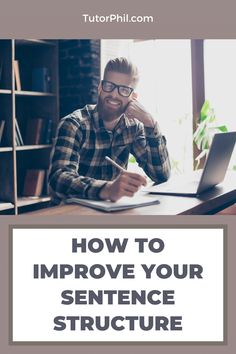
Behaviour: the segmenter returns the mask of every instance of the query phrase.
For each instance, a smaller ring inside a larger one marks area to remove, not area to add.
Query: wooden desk
[[[113,213],[111,214],[126,215],[195,215],[214,214],[236,202],[236,182],[235,178],[236,174],[228,174],[223,184],[219,185],[198,197],[199,198],[172,196],[159,196],[160,204],[132,209]],[[110,213],[95,210],[87,207],[76,205],[63,205],[55,207],[48,208],[28,213],[27,214],[43,216],[50,215],[50,216],[63,215],[109,215]]]

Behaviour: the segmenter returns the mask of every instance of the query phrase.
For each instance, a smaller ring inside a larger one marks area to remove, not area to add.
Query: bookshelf
[[[42,207],[51,200],[47,194],[46,171],[40,195],[25,196],[25,179],[29,170],[47,171],[49,167],[52,143],[59,117],[58,48],[58,41],[54,40],[32,39],[5,39],[0,41],[0,187],[0,214],[18,214],[24,211],[24,207],[31,208]],[[1,121],[4,121],[2,132],[1,137]],[[33,125],[38,122],[38,128]],[[35,141],[31,135],[35,135]]]

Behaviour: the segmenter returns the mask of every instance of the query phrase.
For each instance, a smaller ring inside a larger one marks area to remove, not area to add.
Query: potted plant
[[[224,133],[228,131],[226,125],[217,125],[217,120],[215,114],[214,109],[210,107],[210,104],[208,100],[206,100],[203,105],[200,112],[200,117],[198,125],[197,123],[197,128],[193,136],[193,140],[197,146],[197,147],[200,152],[198,156],[194,159],[197,161],[196,169],[198,168],[200,163],[201,159],[207,156],[212,140],[214,134],[218,132]]]

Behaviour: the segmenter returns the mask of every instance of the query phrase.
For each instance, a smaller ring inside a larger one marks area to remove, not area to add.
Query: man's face
[[[98,108],[101,113],[103,119],[111,121],[117,118],[124,113],[130,101],[131,102],[135,95],[133,91],[129,97],[124,97],[120,95],[117,87],[111,92],[104,92],[101,83],[98,88],[98,95],[99,93],[98,102]],[[122,85],[127,86],[133,88],[132,77],[126,74],[113,71],[109,71],[104,78],[104,80],[111,82],[117,85]]]

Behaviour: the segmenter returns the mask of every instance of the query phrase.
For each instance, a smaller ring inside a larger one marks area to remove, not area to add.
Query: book
[[[33,119],[29,119],[27,123],[27,126],[25,138],[25,144],[28,145],[39,145],[41,142],[41,138],[43,129],[44,119],[42,118],[35,118]]]
[[[17,135],[15,135],[15,144],[16,146],[20,146],[20,143]]]
[[[43,124],[43,126],[41,134],[41,139],[40,137],[41,144],[51,144],[52,140],[52,127],[53,123],[52,119],[46,119],[45,117]]]
[[[3,121],[0,121],[0,145],[2,140],[4,130],[5,122],[5,120],[1,120]]]
[[[45,67],[42,67],[38,68],[34,68],[32,72],[32,89],[33,91],[44,92],[50,92],[51,90],[51,77],[49,73],[49,69]]]
[[[26,196],[40,196],[42,193],[45,175],[45,170],[39,169],[30,169],[26,171],[25,181],[24,182],[23,195]]]
[[[131,198],[129,197],[123,197],[119,200],[117,202],[105,201],[96,200],[92,200],[77,198],[70,198],[63,200],[67,204],[74,204],[72,203],[78,204],[95,209],[107,212],[111,212],[125,210],[134,208],[147,206],[151,205],[158,204],[160,203],[158,198],[156,196],[148,194],[140,193]]]
[[[20,75],[19,62],[18,60],[14,60],[13,64],[14,68],[15,81],[16,89],[16,90],[21,91],[21,84]]]
[[[15,119],[15,123],[16,135],[16,139],[18,142],[19,143],[15,145],[20,146],[24,145],[24,144],[20,130],[19,125],[16,117]]]

